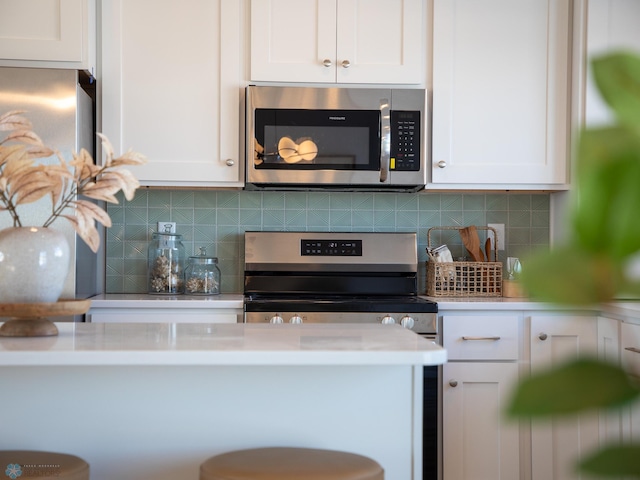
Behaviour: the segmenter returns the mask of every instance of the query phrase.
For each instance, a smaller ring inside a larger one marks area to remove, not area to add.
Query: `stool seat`
[[[339,451],[305,448],[279,447],[267,447],[234,451],[214,456],[202,463],[200,467],[200,480],[384,480],[384,471],[378,463],[371,459],[361,455]]]
[[[0,475],[5,475],[1,478],[19,479],[36,477],[40,480],[89,480],[89,464],[79,457],[68,454],[43,451],[21,450],[0,450]]]

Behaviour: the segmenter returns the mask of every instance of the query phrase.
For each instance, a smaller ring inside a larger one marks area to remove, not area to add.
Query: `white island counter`
[[[421,479],[422,366],[445,363],[447,353],[436,345],[398,326],[374,325],[115,324],[58,324],[60,336],[36,338],[0,338],[0,382],[3,391],[0,402],[0,449],[40,449],[73,453],[86,459],[91,465],[92,479],[167,480],[176,478],[197,480],[199,463],[215,453],[242,448],[280,445],[338,449],[368,455],[382,464],[389,479]]]

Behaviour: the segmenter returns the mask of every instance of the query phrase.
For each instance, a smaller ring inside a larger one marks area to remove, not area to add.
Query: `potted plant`
[[[576,177],[570,210],[570,236],[566,244],[528,258],[521,275],[522,284],[533,299],[559,304],[578,305],[593,305],[624,297],[640,298],[640,57],[628,52],[615,52],[595,58],[592,63],[594,78],[601,94],[615,115],[615,123],[607,126],[582,129],[576,159]],[[512,416],[537,419],[560,415],[572,415],[590,409],[616,408],[635,400],[640,396],[639,372],[626,371],[619,366],[593,358],[582,358],[550,370],[539,372],[519,384],[508,410]],[[606,477],[640,478],[640,443],[607,446],[579,461],[577,468],[585,473]]]
[[[71,161],[66,161],[61,154],[43,143],[22,111],[10,111],[0,116],[0,131],[7,133],[0,140],[0,209],[12,218],[14,226],[0,231],[0,303],[41,302],[56,302],[60,296],[69,266],[69,247],[65,236],[50,227],[57,220],[62,218],[70,222],[80,238],[96,253],[100,244],[100,236],[96,227],[97,223],[110,227],[111,221],[106,211],[92,200],[117,203],[115,194],[122,191],[128,200],[132,199],[139,183],[129,170],[121,167],[146,163],[145,157],[133,150],[116,157],[109,140],[99,133],[105,157],[103,165],[96,165],[90,154],[85,149],[73,154]],[[50,215],[41,225],[24,225],[20,215],[20,206],[45,199],[49,197]],[[42,160],[53,156],[58,162],[44,164]]]

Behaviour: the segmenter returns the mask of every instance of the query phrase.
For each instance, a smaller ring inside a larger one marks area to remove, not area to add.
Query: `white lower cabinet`
[[[640,372],[640,324],[621,323],[621,358],[623,367],[632,372]],[[640,402],[637,401],[624,410],[622,423],[623,427],[623,437],[625,441],[633,440],[637,442],[640,441]]]
[[[592,413],[546,421],[516,421],[506,418],[505,412],[518,381],[533,372],[555,366],[574,358],[590,355],[616,362],[619,357],[618,337],[632,339],[632,334],[619,333],[618,321],[588,313],[582,314],[558,311],[440,311],[443,346],[447,349],[449,359],[442,369],[442,443],[443,449],[442,480],[524,479],[529,480],[570,480],[587,479],[574,471],[574,465],[582,457],[607,442],[621,438],[621,415]],[[626,436],[640,433],[640,408],[626,414],[631,418]],[[640,354],[627,349],[623,356],[640,370]],[[640,352],[640,326],[633,326],[637,329],[635,343]]]
[[[597,413],[589,413],[545,421],[533,422],[531,428],[531,480],[574,480],[588,478],[575,472],[574,466],[579,459],[599,446],[600,440],[599,417]],[[531,371],[558,366],[571,359],[588,355],[596,356],[598,351],[597,330],[597,316],[541,313],[530,315],[530,357]]]
[[[621,359],[620,338],[621,322],[616,319],[601,316],[597,318],[598,326],[598,358],[616,365],[620,364]],[[599,438],[602,445],[609,443],[618,443],[622,440],[623,424],[623,416],[618,408],[608,412],[604,412],[600,414],[599,423]],[[640,340],[638,346],[640,349]]]
[[[513,387],[518,379],[518,364],[514,362],[450,362],[443,366],[443,420],[444,424],[443,439],[443,479],[448,480],[509,480],[519,478],[520,465],[519,460],[519,432],[518,423],[507,419],[503,414]]]
[[[442,368],[443,480],[512,480],[520,477],[520,435],[518,422],[507,419],[504,413],[512,391],[519,378],[519,344],[521,316],[500,314],[482,315],[446,315],[442,316],[443,345],[447,349],[449,360]]]

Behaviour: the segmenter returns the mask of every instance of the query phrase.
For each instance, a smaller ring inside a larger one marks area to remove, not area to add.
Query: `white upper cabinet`
[[[425,2],[420,0],[251,0],[251,81],[291,82],[420,84],[424,82],[426,61]]]
[[[44,67],[82,69],[91,71],[95,64],[95,0],[0,0],[0,66]]]
[[[431,188],[550,189],[567,189],[570,152],[570,114],[571,0],[434,0],[433,39],[433,119]]]
[[[242,2],[233,0],[103,0],[102,12],[102,131],[108,136],[117,152],[133,149],[146,155],[150,160],[145,166],[130,168],[144,186],[242,186],[243,171],[240,153],[240,110],[242,86]]]
[[[640,54],[640,0],[589,0],[587,16],[587,57],[590,61],[594,56],[621,49],[634,51],[636,54]],[[587,72],[586,104],[585,117],[588,124],[601,124],[611,122],[611,115],[606,105],[602,100],[596,88],[588,67]]]

